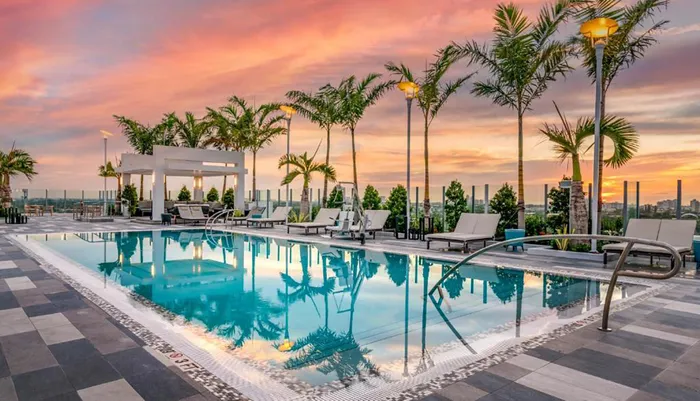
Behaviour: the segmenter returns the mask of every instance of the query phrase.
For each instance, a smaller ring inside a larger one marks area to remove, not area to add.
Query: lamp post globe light
[[[586,22],[581,25],[580,32],[583,36],[590,39],[591,45],[595,47],[596,57],[596,92],[595,115],[594,146],[594,167],[592,196],[595,202],[591,207],[592,235],[598,234],[599,230],[599,217],[598,208],[600,196],[600,173],[599,169],[600,155],[602,99],[602,78],[603,68],[602,64],[604,53],[604,49],[608,41],[609,37],[617,31],[619,27],[617,22],[613,19],[607,18],[596,18]],[[597,244],[596,240],[591,240],[591,252],[597,252]]]
[[[285,113],[284,119],[286,120],[287,124],[287,128],[286,137],[287,135],[286,149],[287,159],[289,158],[290,152],[291,121],[294,114],[296,114],[296,110],[292,107],[287,105],[281,105],[280,110]],[[285,219],[285,224],[289,223],[288,222],[288,217],[290,204],[289,193],[289,183],[286,186],[286,198],[285,205],[287,212]],[[290,167],[288,162],[286,168],[286,174],[289,175],[289,171]]]
[[[406,188],[407,193],[406,206],[406,239],[409,239],[410,227],[410,208],[411,204],[410,199],[410,158],[411,116],[411,107],[412,101],[417,95],[420,88],[416,83],[408,81],[404,81],[397,84],[398,89],[404,92],[407,105],[407,165]]]
[[[104,164],[105,174],[107,167],[107,138],[114,135],[108,131],[104,130],[100,130],[101,135],[102,134],[104,142]],[[105,217],[108,213],[107,208],[107,178],[106,173],[104,177],[103,176],[104,181],[103,204],[103,214]]]

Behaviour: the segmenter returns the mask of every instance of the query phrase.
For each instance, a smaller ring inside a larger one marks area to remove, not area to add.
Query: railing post
[[[442,188],[442,221],[443,233],[445,230],[445,226],[446,212],[445,208],[446,202],[446,188],[444,185]]]
[[[46,189],[45,192],[45,209],[48,209],[48,189]]]
[[[484,197],[485,195],[484,204],[484,213],[487,214],[489,213],[489,185],[487,184],[485,184],[484,189],[485,187]]]
[[[269,212],[270,206],[270,191],[268,188],[267,192],[266,209],[266,215],[269,219],[270,214],[270,210]]]
[[[623,215],[623,233],[627,231],[626,230],[628,222],[628,181],[624,181],[623,184],[623,207],[622,211]]]
[[[319,187],[317,190],[317,201],[319,208],[323,207],[322,203],[321,190]]]
[[[680,219],[682,214],[682,180],[678,179],[680,180],[677,180],[677,193],[676,212],[676,219]]]
[[[292,208],[293,202],[293,189],[290,188],[289,191],[289,207]]]
[[[472,186],[471,197],[471,208],[470,212],[473,213],[475,213],[475,193],[476,193],[475,189],[476,189],[474,185]]]
[[[84,190],[82,190],[81,196],[81,200],[84,204],[84,198],[85,200],[84,195]]]
[[[419,214],[418,212],[419,208],[419,189],[417,186],[415,189],[415,218],[417,221]]]
[[[589,221],[588,228],[588,232],[592,232],[592,203],[592,183],[588,183],[588,223]]]
[[[278,205],[281,201],[281,190],[282,189],[278,188],[278,192],[277,201]]]
[[[640,212],[641,208],[640,201],[640,183],[638,180],[636,183],[636,218],[639,219],[640,217]]]
[[[548,213],[548,184],[544,184],[544,215],[545,219]]]
[[[313,205],[313,191],[310,187],[309,192],[309,203],[312,207]]]
[[[67,206],[67,190],[64,190],[64,199],[63,212],[65,213]]]

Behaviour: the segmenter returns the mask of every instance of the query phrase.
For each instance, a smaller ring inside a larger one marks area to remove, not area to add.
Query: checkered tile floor
[[[5,239],[0,237],[0,401],[59,400],[110,401],[161,400],[165,401],[176,400],[201,401],[216,398],[172,365],[166,357],[151,348],[81,295],[45,271]]]

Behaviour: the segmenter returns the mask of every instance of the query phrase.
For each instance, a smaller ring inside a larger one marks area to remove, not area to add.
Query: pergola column
[[[196,175],[194,176],[193,187],[193,200],[196,202],[202,202],[204,198],[203,187],[203,177],[200,175]]]
[[[234,208],[238,209],[242,211],[245,209],[245,184],[244,186],[245,180],[240,178],[240,174],[236,174],[234,177],[234,188],[235,193],[234,204]]]
[[[164,181],[165,173],[163,164],[157,162],[154,170],[153,177],[152,200],[152,220],[157,221],[161,221],[161,214],[164,213],[164,203],[165,199],[164,188]]]

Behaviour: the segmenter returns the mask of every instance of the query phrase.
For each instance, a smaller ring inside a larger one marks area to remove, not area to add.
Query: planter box
[[[538,256],[545,256],[554,258],[558,258],[574,260],[578,260],[601,263],[602,264],[604,260],[604,253],[577,252],[556,250],[552,248],[542,247],[529,247],[527,250],[527,254]],[[618,259],[619,255],[608,254],[608,263],[609,263]]]

